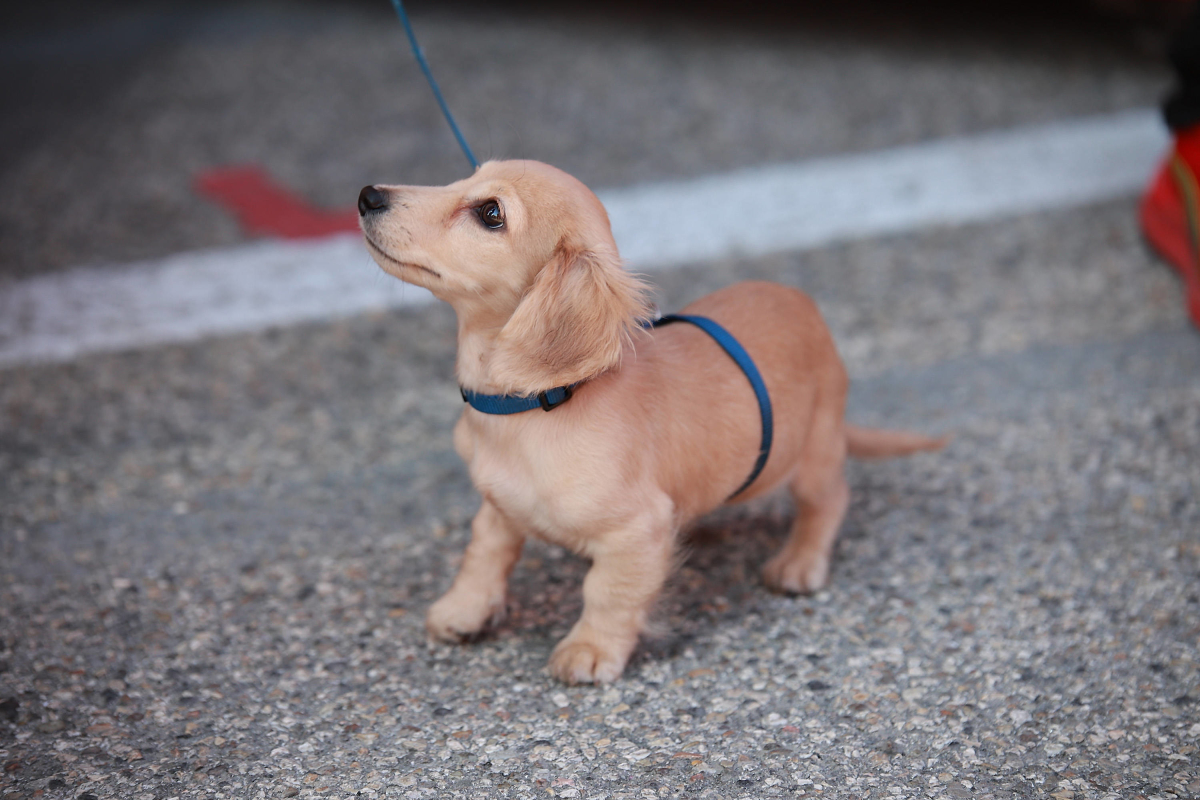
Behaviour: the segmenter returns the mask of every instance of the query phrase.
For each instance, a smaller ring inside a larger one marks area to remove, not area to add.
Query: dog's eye
[[[496,200],[488,200],[477,207],[476,211],[482,223],[487,227],[491,229],[499,229],[505,226],[505,220],[502,208]]]

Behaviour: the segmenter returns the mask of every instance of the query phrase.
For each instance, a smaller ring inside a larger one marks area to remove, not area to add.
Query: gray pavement
[[[656,3],[654,12],[620,9],[572,15],[556,5],[501,11],[484,4],[442,4],[439,11],[412,11],[421,41],[469,139],[480,157],[533,157],[562,167],[597,189],[898,144],[1154,104],[1169,85],[1162,60],[1135,47],[1132,33],[1069,7],[1050,17],[1016,1],[974,21],[950,2],[906,10],[860,0],[835,4],[762,4],[758,15],[721,9],[697,12],[694,3]],[[0,275],[13,276],[89,263],[120,262],[242,240],[234,223],[217,209],[197,202],[189,187],[197,172],[233,163],[255,162],[321,206],[349,206],[366,183],[445,183],[466,175],[465,163],[412,59],[387,1],[352,3],[182,3],[168,8],[136,3],[97,22],[97,11],[82,3],[55,34],[16,27],[0,41],[1,97],[15,109],[0,120]]]
[[[430,646],[422,631],[423,610],[449,584],[476,501],[448,435],[461,406],[452,378],[454,317],[441,305],[0,372],[0,798],[550,797],[1159,798],[1200,796],[1200,341],[1183,316],[1179,280],[1142,248],[1130,199],[1087,208],[859,241],[804,252],[696,264],[654,276],[665,309],[740,278],[776,279],[811,291],[824,310],[854,378],[852,419],[955,434],[946,453],[851,467],[853,501],[826,592],[800,599],[766,593],[756,574],[783,534],[791,510],[779,499],[716,513],[690,533],[687,559],[622,681],[608,687],[561,687],[543,673],[545,658],[579,613],[583,561],[534,543],[515,572],[508,621],[470,647]],[[775,26],[624,13],[606,21],[548,12],[506,20],[447,12],[413,16],[474,143],[556,162],[599,186],[898,143],[1149,103],[1166,86],[1161,69],[1099,25],[906,27],[876,6],[860,20],[803,16]],[[260,160],[316,201],[332,205],[370,179],[447,180],[463,171],[387,16],[369,5],[267,7],[194,13],[228,23],[152,34],[118,86],[83,112],[90,125],[27,138],[0,172],[0,272],[10,277],[238,241],[242,234],[186,191],[190,171],[236,159]],[[47,100],[25,125],[57,118]]]

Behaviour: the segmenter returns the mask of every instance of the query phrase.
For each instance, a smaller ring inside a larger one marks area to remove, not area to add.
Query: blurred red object
[[[220,168],[203,173],[195,179],[196,191],[233,214],[248,233],[294,239],[313,238],[359,230],[357,211],[353,208],[332,211],[315,208],[301,198],[275,183],[265,171],[255,165]]]
[[[1200,173],[1200,125],[1176,133],[1172,150],[1153,178],[1141,202],[1139,217],[1143,232],[1150,245],[1181,274],[1184,280],[1189,314],[1196,325],[1200,328],[1200,187],[1196,178]]]

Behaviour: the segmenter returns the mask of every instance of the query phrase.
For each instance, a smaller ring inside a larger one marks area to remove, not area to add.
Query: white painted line
[[[307,242],[262,241],[239,247],[180,254],[161,260],[110,268],[81,269],[31,279],[0,290],[0,364],[68,360],[90,352],[121,350],[349,315],[378,308],[429,301],[429,292],[391,279],[380,271],[365,250],[358,234],[344,234]]]
[[[1168,144],[1169,137],[1157,111],[1141,110],[1114,115],[927,143],[888,150],[765,167],[697,179],[602,193],[622,255],[634,268],[649,269],[737,254],[753,255],[812,247],[835,241],[908,230],[925,226],[963,223],[1040,210],[1078,206],[1135,193],[1145,186]]]
[[[647,271],[723,257],[791,250],[933,225],[958,224],[1041,210],[1072,207],[1133,194],[1145,185],[1169,141],[1156,111],[1138,111],[866,153],[601,192],[623,255],[633,269]],[[70,360],[90,352],[127,349],[329,318],[429,301],[428,293],[386,277],[372,262],[355,234],[346,234],[310,242],[265,241],[227,249],[181,254],[160,260],[114,268],[82,269],[39,277],[0,288],[0,364]]]

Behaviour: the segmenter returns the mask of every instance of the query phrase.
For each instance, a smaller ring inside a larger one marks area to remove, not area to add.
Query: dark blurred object
[[[1192,0],[1084,0],[1102,15],[1129,26],[1128,33],[1141,49],[1150,53],[1159,53],[1169,48],[1168,42],[1174,41],[1185,24],[1190,10],[1196,3]]]
[[[1090,4],[1104,12],[1111,15],[1141,20],[1165,26],[1169,28],[1175,28],[1182,24],[1187,15],[1189,7],[1193,5],[1192,0],[1089,0]]]
[[[1195,4],[1174,3],[1179,6],[1190,5],[1191,12],[1175,36],[1169,49],[1169,59],[1177,77],[1177,86],[1164,105],[1164,112],[1167,123],[1172,129],[1177,131],[1200,124],[1200,7]]]

